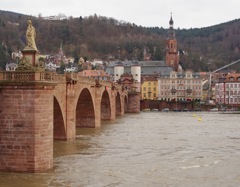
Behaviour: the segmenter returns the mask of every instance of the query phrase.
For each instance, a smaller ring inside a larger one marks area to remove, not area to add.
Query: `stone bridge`
[[[53,73],[41,72],[0,72],[0,171],[31,172],[39,172],[44,171],[53,167],[53,143],[54,139],[63,140],[71,140],[75,139],[76,133],[76,127],[88,127],[97,128],[101,126],[101,120],[114,120],[117,116],[121,116],[126,112],[140,112],[140,94],[134,91],[124,90],[121,85],[110,82],[100,81],[85,77],[81,77],[76,74],[67,74],[61,75]]]

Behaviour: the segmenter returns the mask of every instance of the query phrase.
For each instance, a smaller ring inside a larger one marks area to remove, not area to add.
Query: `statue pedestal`
[[[35,66],[38,64],[39,54],[37,50],[33,48],[26,46],[28,47],[25,47],[22,51],[23,57],[26,57],[27,61],[30,65]]]

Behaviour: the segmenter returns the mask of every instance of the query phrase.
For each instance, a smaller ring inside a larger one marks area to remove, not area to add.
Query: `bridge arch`
[[[126,94],[124,97],[124,113],[127,113],[128,111],[128,106],[127,108],[128,104],[128,99]]]
[[[116,108],[116,116],[121,116],[122,112],[122,110],[121,106],[122,106],[121,102],[121,98],[119,93],[118,91],[115,99],[116,105],[115,104]]]
[[[63,112],[60,106],[59,102],[55,96],[52,97],[54,97],[53,102],[53,135],[54,139],[63,139],[65,140],[67,135],[66,134],[66,129],[64,121]]]
[[[76,104],[76,126],[79,127],[95,127],[95,112],[93,100],[91,93],[88,88],[85,88],[81,91]]]
[[[102,94],[101,101],[101,120],[110,120],[111,118],[111,114],[112,112],[111,107],[111,103],[109,94],[105,89]]]

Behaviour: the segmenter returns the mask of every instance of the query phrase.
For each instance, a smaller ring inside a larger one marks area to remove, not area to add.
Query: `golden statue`
[[[37,50],[36,43],[35,44],[36,33],[35,29],[32,25],[32,22],[29,18],[28,21],[28,25],[26,33],[26,43],[27,47],[33,48],[33,49]]]

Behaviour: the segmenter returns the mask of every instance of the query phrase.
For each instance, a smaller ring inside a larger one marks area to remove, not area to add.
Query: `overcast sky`
[[[240,0],[165,0],[0,0],[0,9],[35,16],[41,13],[44,18],[46,16],[57,15],[61,12],[67,16],[79,17],[80,16],[84,17],[96,14],[102,16],[115,19],[120,21],[124,21],[147,27],[159,27],[168,28],[170,16],[172,11],[174,23],[174,28],[178,28],[182,29],[207,27],[240,18]]]

